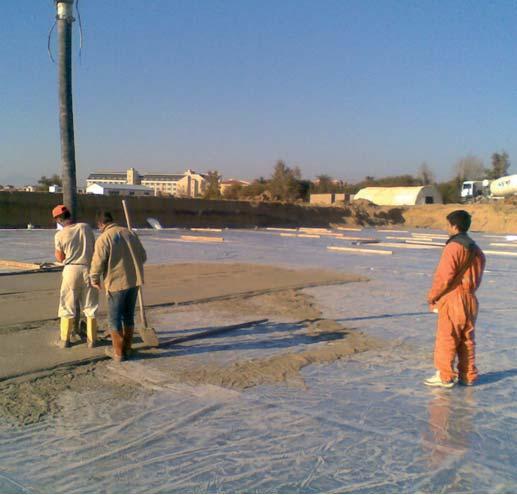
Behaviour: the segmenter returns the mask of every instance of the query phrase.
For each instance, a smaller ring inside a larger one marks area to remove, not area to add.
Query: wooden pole
[[[77,216],[77,194],[75,148],[72,89],[72,60],[71,56],[72,44],[72,23],[74,22],[73,9],[74,0],[55,0],[57,14],[56,19],[58,42],[58,81],[59,115],[63,195],[63,202],[71,212],[72,220],[75,221]]]

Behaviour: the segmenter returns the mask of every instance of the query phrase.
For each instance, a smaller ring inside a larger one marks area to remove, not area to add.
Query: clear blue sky
[[[78,175],[82,182],[91,170],[136,168],[142,171],[218,170],[226,177],[252,178],[269,175],[277,159],[299,166],[307,179],[321,173],[349,180],[392,174],[413,173],[425,160],[440,178],[448,178],[457,159],[471,152],[489,164],[491,153],[504,149],[517,164],[517,3],[512,1],[264,0],[81,0],[79,5],[84,29],[84,44],[81,62],[78,56],[78,24],[74,23],[74,102]],[[1,1],[0,182],[28,182],[60,170],[56,69],[47,56],[47,33],[54,20],[53,0]]]

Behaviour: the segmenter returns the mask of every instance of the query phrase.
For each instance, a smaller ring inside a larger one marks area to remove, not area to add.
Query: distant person
[[[132,340],[134,329],[134,312],[139,288],[143,283],[143,266],[146,260],[146,253],[137,235],[113,222],[113,218],[110,212],[104,211],[97,214],[97,223],[101,233],[96,242],[90,275],[93,286],[100,290],[102,277],[107,294],[109,327],[112,341],[112,349],[107,349],[107,354],[118,362],[130,356]]]
[[[430,308],[438,313],[438,320],[434,355],[435,375],[423,382],[429,386],[451,388],[457,383],[468,386],[473,385],[478,377],[478,372],[475,365],[475,325],[478,312],[478,302],[475,293],[480,286],[485,265],[485,257],[482,251],[467,234],[471,224],[471,215],[463,210],[455,210],[447,216],[449,238],[435,272],[432,287],[428,295],[428,301]],[[454,366],[456,356],[458,360],[456,373]]]
[[[71,218],[71,214],[65,205],[57,205],[52,211],[52,215],[58,226],[58,231],[55,235],[55,256],[57,261],[64,264],[60,294],[58,315],[60,319],[60,339],[58,343],[59,347],[64,348],[70,347],[70,339],[76,316],[76,308],[80,307],[87,319],[87,341],[90,348],[94,346],[97,338],[97,324],[96,315],[98,307],[98,291],[91,286],[89,276],[89,271],[94,250],[95,238],[93,231],[90,226],[85,223],[74,223]]]

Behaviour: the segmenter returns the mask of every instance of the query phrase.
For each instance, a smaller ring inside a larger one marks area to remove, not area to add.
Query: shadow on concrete
[[[147,359],[157,359],[174,356],[202,354],[208,352],[212,353],[226,350],[239,351],[257,349],[285,349],[285,348],[343,339],[349,332],[344,330],[336,331],[324,331],[313,334],[299,333],[302,329],[306,327],[307,321],[291,323],[272,323],[265,320],[243,328],[242,324],[231,327],[216,327],[160,343],[160,349],[171,348],[170,351],[160,352],[156,354],[146,353],[141,353],[134,358]],[[222,334],[233,330],[239,330],[237,337],[240,338],[252,335],[260,335],[266,338],[251,341],[215,343],[206,344],[200,343],[185,347],[179,345],[187,342],[209,338],[219,338]],[[269,333],[290,332],[290,336],[274,338]]]
[[[480,386],[490,384],[509,378],[517,376],[517,367],[512,369],[504,370],[485,373],[480,375],[478,380],[475,385]]]
[[[415,312],[401,313],[387,314],[375,315],[359,317],[343,318],[338,319],[334,320],[340,322],[351,321],[373,320],[378,319],[393,318],[415,316],[435,316],[435,314],[428,311],[424,312]]]

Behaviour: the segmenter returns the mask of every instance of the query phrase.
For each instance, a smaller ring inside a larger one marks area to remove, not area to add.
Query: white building
[[[189,169],[182,173],[151,173],[141,175],[135,168],[131,168],[124,172],[98,172],[90,174],[87,179],[87,187],[93,184],[116,184],[139,185],[151,187],[156,195],[182,196],[185,197],[197,197],[203,194],[206,189],[206,174],[198,173]]]
[[[354,200],[365,199],[376,205],[383,206],[399,206],[425,204],[440,204],[443,202],[441,194],[434,185],[427,185],[425,186],[393,187],[367,187],[362,189],[354,196]]]
[[[98,184],[94,183],[87,186],[86,190],[87,194],[94,194],[110,196],[154,196],[154,190],[145,186],[139,185],[117,184]]]
[[[62,186],[61,186],[54,184],[49,186],[49,192],[52,193],[62,193],[63,191]]]

